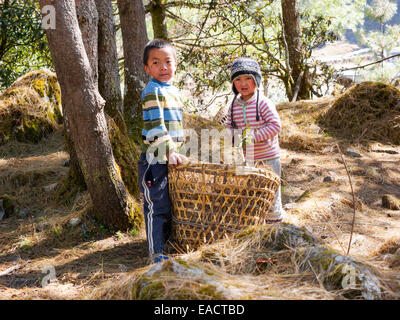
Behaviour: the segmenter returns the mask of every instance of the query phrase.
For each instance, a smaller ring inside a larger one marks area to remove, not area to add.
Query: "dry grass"
[[[24,219],[16,215],[0,221],[0,273],[13,266],[18,268],[6,275],[0,277],[0,294],[3,299],[130,299],[134,297],[132,289],[139,279],[154,266],[148,265],[144,228],[136,235],[125,233],[110,234],[90,216],[91,201],[87,192],[79,193],[69,199],[57,199],[59,188],[68,171],[63,165],[68,156],[65,152],[62,134],[58,130],[36,145],[12,141],[0,147],[0,195],[6,193],[16,199],[19,208],[29,212]],[[315,236],[342,254],[346,252],[349,243],[353,211],[351,190],[344,165],[341,161],[333,138],[325,135],[315,121],[316,117],[332,103],[332,97],[307,103],[303,102],[278,106],[283,125],[281,140],[283,175],[283,202],[286,208],[285,222],[308,229]],[[352,178],[355,195],[358,201],[350,255],[377,272],[384,287],[383,299],[398,299],[400,265],[395,255],[399,246],[400,212],[382,208],[381,196],[387,193],[400,197],[400,153],[377,152],[383,150],[400,151],[397,146],[376,143],[366,148],[354,143],[351,147],[363,154],[362,158],[345,157]],[[291,248],[268,255],[263,251],[261,239],[256,235],[243,241],[225,240],[176,257],[212,270],[227,287],[236,288],[226,298],[281,299],[341,299],[340,292],[326,290],[320,281],[316,270],[303,272],[295,262]],[[48,265],[55,267],[56,280],[42,288],[43,268]],[[175,297],[185,279],[167,278],[170,297]],[[215,124],[199,120],[201,128],[211,128]],[[70,225],[71,218],[80,218],[80,223],[74,227]],[[333,182],[322,182],[327,174],[335,178]],[[56,187],[48,192],[43,188],[56,183]],[[339,141],[342,151],[349,142]]]
[[[351,88],[335,100],[331,108],[321,115],[318,121],[336,135],[343,138],[344,137],[354,143],[367,143],[371,141],[377,141],[385,143],[399,145],[400,143],[400,91],[393,86],[378,82],[362,82]]]
[[[282,131],[280,135],[280,143],[281,147],[295,151],[325,152],[327,148],[330,148],[333,139],[323,134],[323,130],[316,124],[316,120],[319,116],[321,114],[329,108],[334,100],[334,97],[325,97],[327,98],[318,99],[311,101],[300,101],[293,103],[282,103],[276,106],[281,118],[282,124]]]

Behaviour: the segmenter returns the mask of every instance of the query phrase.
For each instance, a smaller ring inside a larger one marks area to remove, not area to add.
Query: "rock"
[[[42,222],[38,224],[37,223],[36,230],[37,232],[41,232],[49,228],[50,227],[50,223],[48,222]]]
[[[7,195],[4,195],[0,196],[1,205],[0,208],[0,216],[1,216],[0,220],[3,219],[7,218],[14,214],[16,209],[16,200],[11,197]]]
[[[77,226],[81,221],[79,218],[72,218],[71,220],[70,218],[69,224],[73,227]]]
[[[268,228],[264,226],[258,228],[248,229],[242,232],[244,242],[249,241],[250,237],[255,239],[259,238],[263,239],[263,244],[254,243],[253,246],[258,248],[262,245],[264,255],[270,258],[274,257],[273,252],[278,252],[282,250],[290,250],[294,252],[295,260],[301,271],[315,273],[317,278],[321,280],[327,290],[332,291],[341,290],[344,297],[352,298],[359,297],[369,300],[380,299],[381,295],[380,283],[377,277],[364,265],[360,262],[355,261],[352,257],[342,255],[324,244],[324,242],[302,228],[286,223],[282,223],[278,226]],[[255,250],[251,246],[248,250]]]
[[[312,246],[322,244],[320,240],[312,235],[310,231],[305,228],[301,228],[287,223],[282,223],[274,232],[271,236],[272,241],[267,245],[276,250],[283,250],[289,248],[294,248],[308,246]]]
[[[307,271],[318,272],[318,276],[327,290],[342,290],[342,295],[347,298],[356,298],[361,297],[366,300],[379,300],[381,297],[380,283],[378,279],[367,267],[348,256],[344,256],[325,246],[315,246],[296,249],[296,261],[301,271]]]
[[[54,190],[58,183],[54,183],[52,184],[51,184],[47,186],[45,186],[43,187],[44,191],[48,192]]]
[[[0,199],[0,221],[2,220],[5,214],[3,206],[3,199]]]
[[[354,150],[350,148],[347,148],[346,152],[349,156],[356,157],[361,157],[363,156]]]
[[[385,194],[382,198],[382,207],[393,210],[400,210],[400,200],[394,196],[393,195]]]
[[[174,300],[189,299],[203,299],[207,300],[212,299],[225,299],[234,298],[230,295],[235,292],[240,293],[239,290],[235,291],[231,291],[226,283],[231,280],[229,275],[217,275],[206,267],[179,259],[169,259],[161,263],[157,263],[135,281],[132,288],[132,299],[137,300],[141,300],[170,299]]]
[[[292,209],[296,207],[298,205],[295,203],[287,203],[282,206],[286,209]]]
[[[335,180],[335,178],[331,176],[326,176],[325,178],[324,176],[323,182],[334,182]]]
[[[285,250],[289,248],[305,247],[306,246],[323,245],[322,241],[312,235],[306,228],[302,228],[288,223],[281,223],[277,226],[271,225],[272,226],[265,225],[258,227],[251,227],[235,235],[235,238],[242,239],[244,240],[249,237],[257,238],[260,237],[264,239],[263,246],[269,250],[279,251],[280,250]]]
[[[127,272],[128,269],[125,265],[121,264],[118,268],[120,272]]]
[[[23,209],[18,210],[18,214],[17,212],[18,217],[23,219],[27,217],[28,215],[28,214],[27,210]]]

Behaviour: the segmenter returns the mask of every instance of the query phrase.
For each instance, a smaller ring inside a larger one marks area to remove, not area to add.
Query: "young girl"
[[[231,72],[232,89],[235,94],[232,104],[229,109],[226,126],[230,129],[242,129],[242,136],[251,147],[244,147],[244,151],[246,160],[252,160],[257,167],[270,165],[277,175],[281,176],[280,150],[278,136],[281,129],[281,121],[275,107],[259,90],[262,77],[260,68],[258,62],[250,58],[238,58],[232,63]],[[273,223],[282,221],[284,212],[281,201],[281,191],[279,186],[273,205],[269,213],[266,223]]]

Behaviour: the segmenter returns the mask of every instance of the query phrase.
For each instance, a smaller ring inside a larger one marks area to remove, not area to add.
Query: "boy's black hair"
[[[155,39],[150,41],[145,45],[143,56],[143,61],[144,65],[147,65],[149,56],[151,50],[156,48],[159,49],[163,48],[168,47],[172,48],[175,59],[176,59],[176,53],[175,49],[172,45],[171,43],[166,40],[162,39]]]

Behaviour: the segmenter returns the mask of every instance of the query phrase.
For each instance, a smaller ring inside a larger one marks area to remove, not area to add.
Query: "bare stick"
[[[338,71],[340,72],[345,71],[358,69],[367,67],[368,66],[375,64],[380,63],[384,61],[392,58],[399,57],[400,55],[400,54],[397,54],[390,56],[364,65],[350,68],[343,68]]]
[[[3,276],[7,275],[18,269],[22,267],[22,265],[21,264],[17,264],[17,265],[11,267],[1,272],[0,273],[0,277]]]
[[[349,180],[352,193],[353,203],[353,217],[351,227],[351,232],[350,236],[349,243],[346,255],[348,255],[351,247],[352,237],[354,229],[355,221],[356,208],[355,197],[351,179],[350,174],[348,169],[347,164],[344,158],[340,148],[338,144],[336,142],[336,145],[339,151],[340,155],[345,167],[348,177]]]

